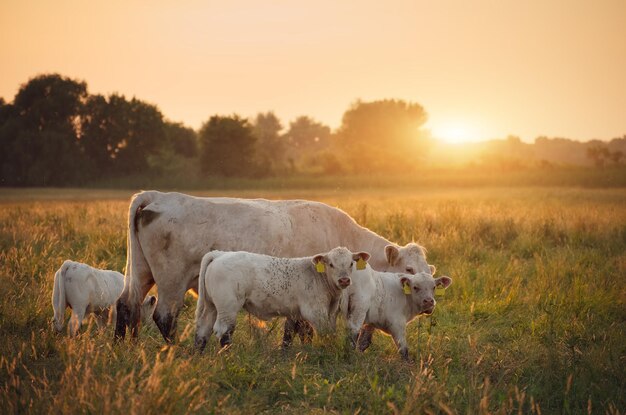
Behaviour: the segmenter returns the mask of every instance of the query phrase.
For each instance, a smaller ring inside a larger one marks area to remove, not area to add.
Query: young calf
[[[325,254],[302,258],[280,258],[245,252],[232,252],[212,251],[205,255],[201,261],[196,314],[196,345],[202,352],[212,329],[220,341],[220,345],[224,347],[231,343],[231,337],[234,330],[238,312],[243,308],[257,317],[264,320],[278,316],[285,316],[294,319],[304,319],[310,322],[317,331],[326,332],[334,330],[341,291],[350,285],[352,272],[356,261],[360,259],[367,261],[371,255],[364,252],[354,254],[347,249],[339,247],[332,250]]]
[[[423,272],[414,275],[374,271],[369,265],[364,270],[354,272],[352,279],[352,285],[342,293],[340,308],[347,321],[353,345],[358,345],[360,351],[364,351],[370,345],[372,336],[375,329],[379,329],[386,333],[391,335],[398,348],[401,356],[408,361],[408,348],[405,335],[406,325],[419,315],[433,313],[436,303],[434,296],[435,286],[446,288],[452,283],[452,279],[446,276],[434,279],[430,274]]]
[[[55,274],[52,301],[54,312],[54,327],[59,333],[63,329],[65,317],[65,309],[69,306],[72,310],[70,322],[70,333],[73,337],[78,331],[86,314],[93,313],[98,317],[98,324],[103,324],[109,321],[109,312],[115,320],[115,304],[122,292],[124,285],[124,277],[121,273],[114,271],[97,269],[82,263],[66,260]],[[150,320],[155,307],[156,297],[148,296],[143,303],[141,309],[142,316]]]

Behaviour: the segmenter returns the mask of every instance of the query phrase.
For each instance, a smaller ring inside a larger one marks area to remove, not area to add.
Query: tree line
[[[90,184],[103,179],[116,179],[133,176],[156,177],[166,175],[234,177],[266,177],[298,173],[319,174],[358,173],[382,171],[393,172],[410,170],[422,159],[429,142],[427,130],[422,129],[428,115],[419,104],[399,100],[357,101],[345,112],[340,128],[334,132],[327,126],[307,116],[298,117],[285,128],[273,112],[260,113],[251,120],[237,115],[211,115],[197,132],[183,124],[167,120],[156,105],[118,94],[104,95],[89,93],[86,82],[55,74],[45,74],[34,77],[20,87],[12,102],[0,99],[0,186],[57,186]]]
[[[561,138],[538,137],[533,144],[524,143],[517,137],[453,146],[434,141],[426,129],[427,113],[419,104],[400,100],[356,101],[344,113],[340,127],[335,131],[308,116],[299,116],[285,127],[273,112],[260,113],[250,119],[236,115],[210,115],[198,131],[165,118],[157,106],[118,94],[108,95],[90,94],[86,83],[57,74],[44,74],[31,79],[20,87],[12,102],[0,101],[0,186],[48,186],[95,185],[104,182],[116,184],[132,177],[132,183],[144,183],[150,179],[168,178],[170,183],[183,183],[209,177],[241,177],[256,178],[299,174],[314,175],[409,173],[428,167],[472,166],[505,169],[567,165],[592,165],[596,167],[622,165],[626,158],[626,136],[605,143],[597,140],[583,143]]]

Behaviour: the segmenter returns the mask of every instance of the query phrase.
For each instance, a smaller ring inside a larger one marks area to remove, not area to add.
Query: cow
[[[403,359],[408,360],[408,349],[405,334],[407,324],[420,315],[429,315],[433,313],[436,303],[434,291],[436,287],[443,289],[447,288],[453,280],[446,276],[434,278],[431,273],[420,272],[414,275],[402,273],[378,272],[368,266],[363,270],[354,272],[352,280],[353,284],[343,292],[340,302],[341,314],[346,318],[352,344],[361,351],[365,351],[370,345],[373,333],[377,329],[391,335]]]
[[[299,200],[271,201],[263,199],[203,198],[172,192],[145,191],[134,195],[130,203],[128,221],[126,276],[124,290],[117,304],[116,339],[123,339],[129,326],[133,337],[138,336],[140,303],[147,293],[156,283],[159,295],[153,318],[167,343],[174,340],[177,318],[183,303],[185,292],[190,289],[197,292],[200,263],[204,254],[212,250],[231,251],[245,251],[281,257],[304,257],[319,252],[326,252],[337,246],[344,246],[353,252],[362,251],[373,253],[370,263],[374,269],[414,273],[429,270],[423,248],[414,242],[400,247],[358,224],[347,214],[341,210],[319,202]]]
[[[196,316],[196,346],[202,351],[205,347],[212,328],[222,348],[230,346],[238,312],[243,308],[263,321],[278,316],[307,320],[318,331],[324,333],[334,332],[341,291],[349,286],[356,261],[367,261],[371,255],[365,252],[353,253],[344,247],[337,247],[326,253],[304,258],[279,258],[266,255],[246,252],[231,252],[213,251],[206,254],[201,261]]]
[[[108,322],[109,318],[115,319],[115,304],[122,292],[124,285],[124,277],[121,273],[114,271],[97,269],[82,263],[66,260],[55,273],[52,297],[52,302],[54,313],[53,323],[54,329],[58,332],[62,332],[65,321],[65,309],[69,306],[72,311],[69,327],[71,336],[75,336],[78,332],[86,315],[92,313],[96,315],[98,324],[102,325]],[[156,297],[148,296],[143,303],[141,309],[141,314],[147,318],[151,318],[156,302]]]

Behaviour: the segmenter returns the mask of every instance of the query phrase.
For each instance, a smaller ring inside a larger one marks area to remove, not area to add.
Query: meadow
[[[341,321],[336,338],[303,345],[298,341],[286,352],[279,350],[283,321],[275,320],[262,324],[242,313],[231,349],[221,354],[214,338],[201,356],[193,348],[195,298],[188,294],[179,322],[178,343],[166,347],[156,327],[143,327],[138,342],[113,343],[113,327],[99,329],[92,323],[75,340],[53,332],[51,297],[54,272],[67,258],[123,272],[126,256],[126,214],[131,191],[60,189],[2,189],[0,198],[0,412],[7,413],[394,413],[401,414],[434,413],[458,414],[515,413],[625,413],[626,407],[626,192],[625,187],[531,186],[397,187],[330,186],[297,190],[222,190],[195,194],[281,199],[297,197],[318,200],[342,208],[363,225],[401,245],[414,240],[428,248],[428,262],[437,266],[437,275],[449,275],[454,280],[431,317],[412,322],[407,331],[412,363],[402,362],[391,339],[378,332],[370,349],[361,354],[349,349]]]

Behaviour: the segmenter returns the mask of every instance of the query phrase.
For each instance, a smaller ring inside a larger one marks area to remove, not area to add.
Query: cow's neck
[[[323,292],[327,294],[327,298],[329,306],[339,298],[341,289],[336,286],[328,276],[326,272],[319,273],[315,272],[319,277],[316,279],[323,288]]]
[[[385,247],[392,243],[381,236],[365,228],[361,228],[357,233],[356,240],[354,245],[357,250],[369,252],[370,256],[368,262],[374,270],[386,272],[388,270],[389,266],[385,256]]]
[[[406,299],[406,304],[405,313],[407,321],[408,322],[410,321],[418,315],[420,311],[413,301],[412,295],[405,295]]]

